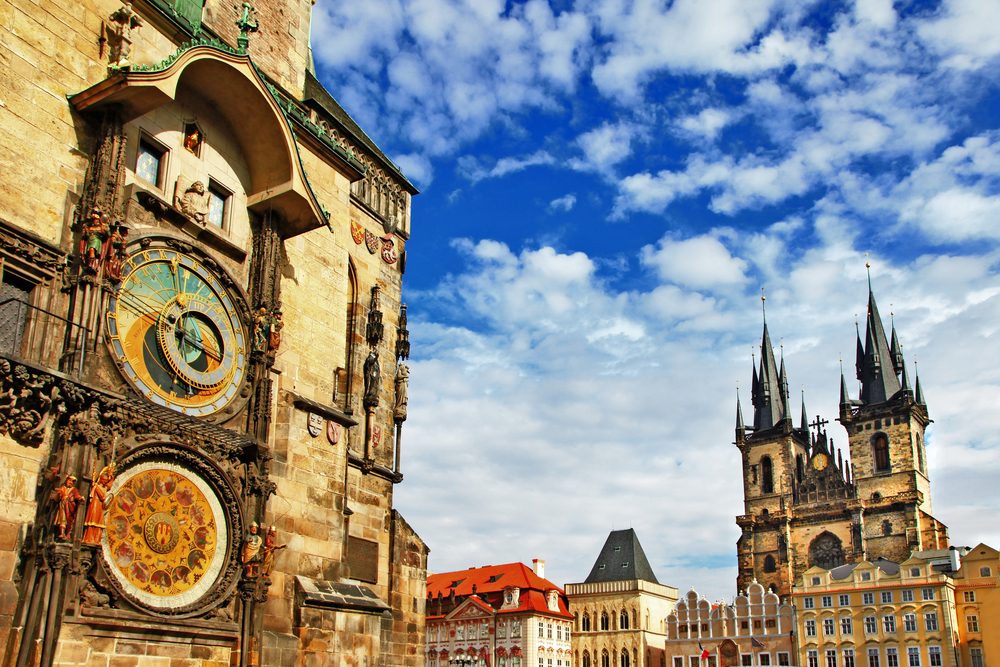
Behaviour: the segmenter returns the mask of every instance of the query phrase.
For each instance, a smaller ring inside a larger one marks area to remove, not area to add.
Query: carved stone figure
[[[204,225],[209,211],[205,187],[201,181],[194,181],[187,189],[179,202],[179,207],[182,213],[190,219]]]
[[[378,406],[379,402],[379,391],[381,380],[380,367],[377,353],[373,349],[365,360],[364,367],[364,398],[363,403],[365,407],[371,409]]]
[[[111,14],[108,18],[114,25],[106,26],[105,30],[109,45],[109,61],[112,68],[117,69],[129,68],[131,64],[128,59],[131,54],[132,39],[131,34],[132,29],[141,27],[143,23],[132,7],[131,2],[125,2],[124,5]]]
[[[122,277],[122,266],[126,256],[125,246],[128,233],[128,228],[123,225],[113,225],[109,242],[110,246],[105,263],[105,277],[116,283],[121,281]]]
[[[85,499],[75,487],[77,479],[74,475],[68,475],[63,485],[52,491],[50,499],[56,503],[56,510],[53,521],[56,531],[56,537],[61,540],[71,539],[76,516],[77,508]]]
[[[276,545],[276,526],[271,526],[264,540],[262,574],[265,576],[269,576],[273,570],[275,558],[275,552],[286,547],[288,545]]]
[[[395,382],[396,398],[393,415],[395,421],[399,422],[406,421],[407,415],[409,369],[407,364],[399,364],[397,368],[397,374]]]
[[[93,483],[91,490],[89,502],[85,517],[85,527],[82,539],[83,544],[97,546],[101,544],[101,539],[105,528],[104,515],[106,509],[111,503],[113,496],[111,492],[111,487],[114,480],[113,468],[109,465],[102,469]]]
[[[268,352],[276,352],[280,346],[281,338],[281,331],[284,327],[282,310],[276,310],[271,317],[269,330],[268,347]]]
[[[87,581],[81,590],[80,595],[81,603],[81,607],[88,607],[105,608],[109,606],[109,596],[98,591],[92,582]]]
[[[261,307],[254,318],[254,343],[253,350],[259,352],[264,352],[268,349],[271,319],[267,312],[266,308]]]
[[[249,531],[246,535],[241,559],[244,566],[244,573],[246,577],[251,577],[256,576],[259,570],[260,560],[260,552],[262,544],[262,539],[258,533],[258,524],[254,521],[250,526]]]
[[[101,209],[100,205],[95,205],[92,209],[90,214],[84,221],[81,229],[80,254],[87,268],[96,273],[100,267],[103,255],[104,243],[108,236],[108,217]]]

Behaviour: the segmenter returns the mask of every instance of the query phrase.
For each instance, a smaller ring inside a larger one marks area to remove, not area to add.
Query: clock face
[[[131,256],[123,265],[123,279],[110,301],[107,318],[109,339],[113,355],[126,378],[140,393],[156,403],[186,414],[204,416],[220,411],[236,397],[247,371],[247,338],[232,298],[217,277],[194,257],[171,249],[145,249]]]
[[[817,471],[825,469],[827,465],[828,460],[826,455],[822,453],[817,453],[812,460],[812,465]]]
[[[219,577],[229,538],[223,508],[209,485],[197,473],[177,464],[158,461],[142,463],[128,470],[116,479],[112,488],[113,496],[107,511],[102,547],[112,575],[133,599],[155,609],[173,609],[194,603],[208,591]]]

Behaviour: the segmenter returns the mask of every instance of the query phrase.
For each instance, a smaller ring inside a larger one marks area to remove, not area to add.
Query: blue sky
[[[984,0],[809,2],[794,0],[607,0],[504,2],[457,0],[372,0],[359,4],[321,1],[314,7],[312,43],[319,79],[423,192],[415,199],[405,287],[413,346],[409,418],[403,430],[403,482],[395,504],[429,544],[434,572],[544,557],[548,577],[560,585],[584,580],[610,529],[634,526],[660,582],[719,599],[735,594],[735,515],[742,513],[739,454],[732,444],[736,386],[749,388],[752,349],[760,344],[760,290],[766,292],[772,340],[786,359],[796,415],[802,389],[810,415],[837,416],[840,359],[852,370],[856,316],[867,303],[866,261],[883,316],[894,318],[912,375],[916,360],[934,421],[927,438],[935,510],[957,544],[1000,543],[996,521],[1000,442],[992,422],[1000,404],[1000,279],[997,275],[1000,187],[1000,4]],[[829,431],[836,445],[847,445],[844,430],[834,422]]]

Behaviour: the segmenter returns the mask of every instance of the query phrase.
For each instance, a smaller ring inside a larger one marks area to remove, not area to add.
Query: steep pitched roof
[[[753,404],[755,408],[754,421],[755,430],[763,430],[771,428],[780,423],[787,415],[784,393],[782,386],[782,378],[784,374],[779,374],[775,360],[767,326],[765,321],[763,331],[761,349],[762,355],[759,372],[753,395]]]
[[[862,383],[861,401],[869,405],[883,403],[893,397],[901,388],[897,377],[893,354],[882,324],[873,293],[870,289],[867,317],[866,336],[863,359],[860,360],[858,378]]]
[[[612,531],[609,535],[598,558],[584,583],[591,583],[640,579],[659,584],[650,566],[634,530],[630,528],[626,530]]]

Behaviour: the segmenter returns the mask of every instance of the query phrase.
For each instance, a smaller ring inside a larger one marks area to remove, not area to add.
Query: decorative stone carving
[[[104,246],[109,234],[109,216],[103,212],[100,204],[95,204],[81,226],[81,236],[79,249],[80,257],[89,271],[97,274],[103,260],[106,250]]]
[[[80,592],[80,606],[84,608],[105,608],[109,607],[110,599],[109,595],[99,592],[91,581],[87,581],[84,585]]]
[[[241,561],[244,567],[244,577],[254,577],[259,574],[260,562],[260,553],[262,545],[262,539],[258,533],[258,524],[254,521],[250,526],[244,540]]]
[[[101,545],[101,538],[105,528],[104,515],[106,509],[112,501],[111,486],[114,480],[113,466],[109,465],[103,468],[95,479],[91,488],[90,498],[85,517],[85,527],[82,539],[82,544],[97,546]]]
[[[275,552],[286,547],[288,545],[276,545],[276,526],[271,526],[264,540],[262,563],[262,573],[266,578],[270,575],[274,568],[275,556]]]
[[[396,392],[395,399],[395,403],[393,415],[394,419],[397,423],[406,421],[407,415],[409,369],[408,365],[400,363],[397,368],[397,373],[395,383],[395,388]]]
[[[178,177],[175,198],[175,207],[186,217],[195,222],[204,225],[209,211],[208,200],[204,184],[200,181],[195,181],[185,185],[185,178]]]
[[[268,338],[268,353],[274,353],[279,349],[281,341],[281,332],[284,326],[282,311],[279,309],[274,311],[270,319]]]
[[[311,437],[315,438],[319,436],[322,431],[323,421],[322,415],[310,412],[307,419],[307,429]]]
[[[131,2],[126,1],[123,6],[118,9],[108,17],[112,24],[104,23],[105,38],[109,45],[109,69],[114,70],[128,69],[132,66],[129,60],[132,47],[132,39],[131,30],[140,28],[144,25],[142,21],[132,8]]]
[[[379,390],[381,382],[380,366],[378,356],[374,349],[369,354],[364,364],[364,393],[363,404],[366,409],[372,410],[379,405]]]

